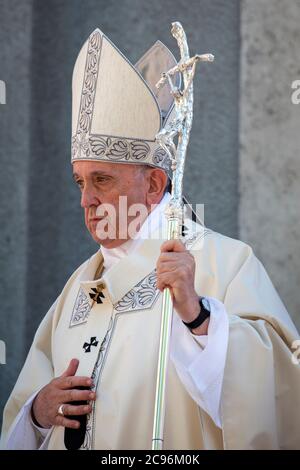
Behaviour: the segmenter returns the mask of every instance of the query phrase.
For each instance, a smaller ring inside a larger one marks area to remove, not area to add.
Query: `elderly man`
[[[170,287],[174,305],[165,427],[165,449],[283,449],[300,447],[299,413],[300,405],[300,365],[291,360],[292,345],[297,333],[267,274],[249,246],[191,222],[192,234],[184,236],[181,241],[161,241],[166,224],[164,210],[170,197],[167,190],[169,162],[166,153],[155,142],[155,134],[171,120],[173,105],[169,92],[155,92],[154,85],[163,71],[176,63],[169,51],[158,41],[133,67],[100,30],[95,30],[81,49],[75,65],[73,77],[73,121],[72,158],[74,179],[80,188],[86,226],[100,249],[76,270],[41,323],[23,369],[5,408],[2,441],[6,449],[148,449],[151,445],[162,294],[164,287]],[[122,202],[125,195],[128,211],[124,212]]]

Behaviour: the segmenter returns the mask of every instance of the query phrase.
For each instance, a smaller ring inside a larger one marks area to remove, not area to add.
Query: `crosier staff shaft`
[[[167,236],[168,240],[179,239],[183,220],[182,188],[185,159],[193,117],[193,79],[197,61],[214,61],[213,55],[209,54],[190,56],[186,36],[182,26],[178,21],[172,25],[171,33],[177,41],[180,50],[181,60],[175,67],[162,74],[160,81],[156,84],[158,88],[168,81],[175,104],[175,118],[163,129],[156,135],[156,140],[166,151],[171,161],[172,177],[172,189],[171,198],[166,211],[168,232]],[[163,292],[160,336],[158,360],[152,442],[152,450],[163,450],[164,438],[164,424],[166,401],[166,391],[170,344],[173,308],[171,293],[169,288],[165,288]],[[183,89],[176,88],[172,81],[172,76],[179,72],[183,75]],[[178,135],[177,149],[172,140]]]

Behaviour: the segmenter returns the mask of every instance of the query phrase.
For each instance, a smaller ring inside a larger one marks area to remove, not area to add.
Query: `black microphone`
[[[84,441],[86,430],[87,418],[87,414],[82,415],[68,415],[67,418],[69,419],[76,420],[80,422],[80,427],[76,429],[70,428],[65,428],[64,437],[64,443],[67,450],[75,450],[79,449],[82,445]],[[83,405],[87,405],[89,401],[76,401],[67,403],[74,406]],[[84,386],[79,386],[74,389],[81,390],[90,390],[90,387]]]

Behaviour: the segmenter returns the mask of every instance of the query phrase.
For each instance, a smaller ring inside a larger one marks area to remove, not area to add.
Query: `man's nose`
[[[84,208],[88,208],[94,205],[98,206],[100,202],[97,193],[93,187],[88,185],[87,185],[82,189],[81,198],[81,207]]]

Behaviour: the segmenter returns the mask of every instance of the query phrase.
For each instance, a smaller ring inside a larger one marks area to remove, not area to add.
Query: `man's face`
[[[81,191],[81,205],[84,209],[85,219],[85,223],[94,240],[107,248],[113,248],[122,244],[128,238],[127,229],[124,233],[124,224],[128,227],[135,216],[129,216],[119,212],[120,196],[127,196],[127,207],[137,203],[146,205],[147,201],[147,193],[146,174],[141,165],[88,161],[78,161],[73,163],[73,176]],[[116,216],[115,218],[110,217],[101,209],[108,204],[114,207]],[[115,225],[114,232],[117,235],[112,239],[107,237],[107,223],[111,225]],[[122,237],[120,240],[120,226],[122,231]],[[106,224],[106,230],[100,229]],[[120,216],[121,214],[121,224],[119,227]]]

